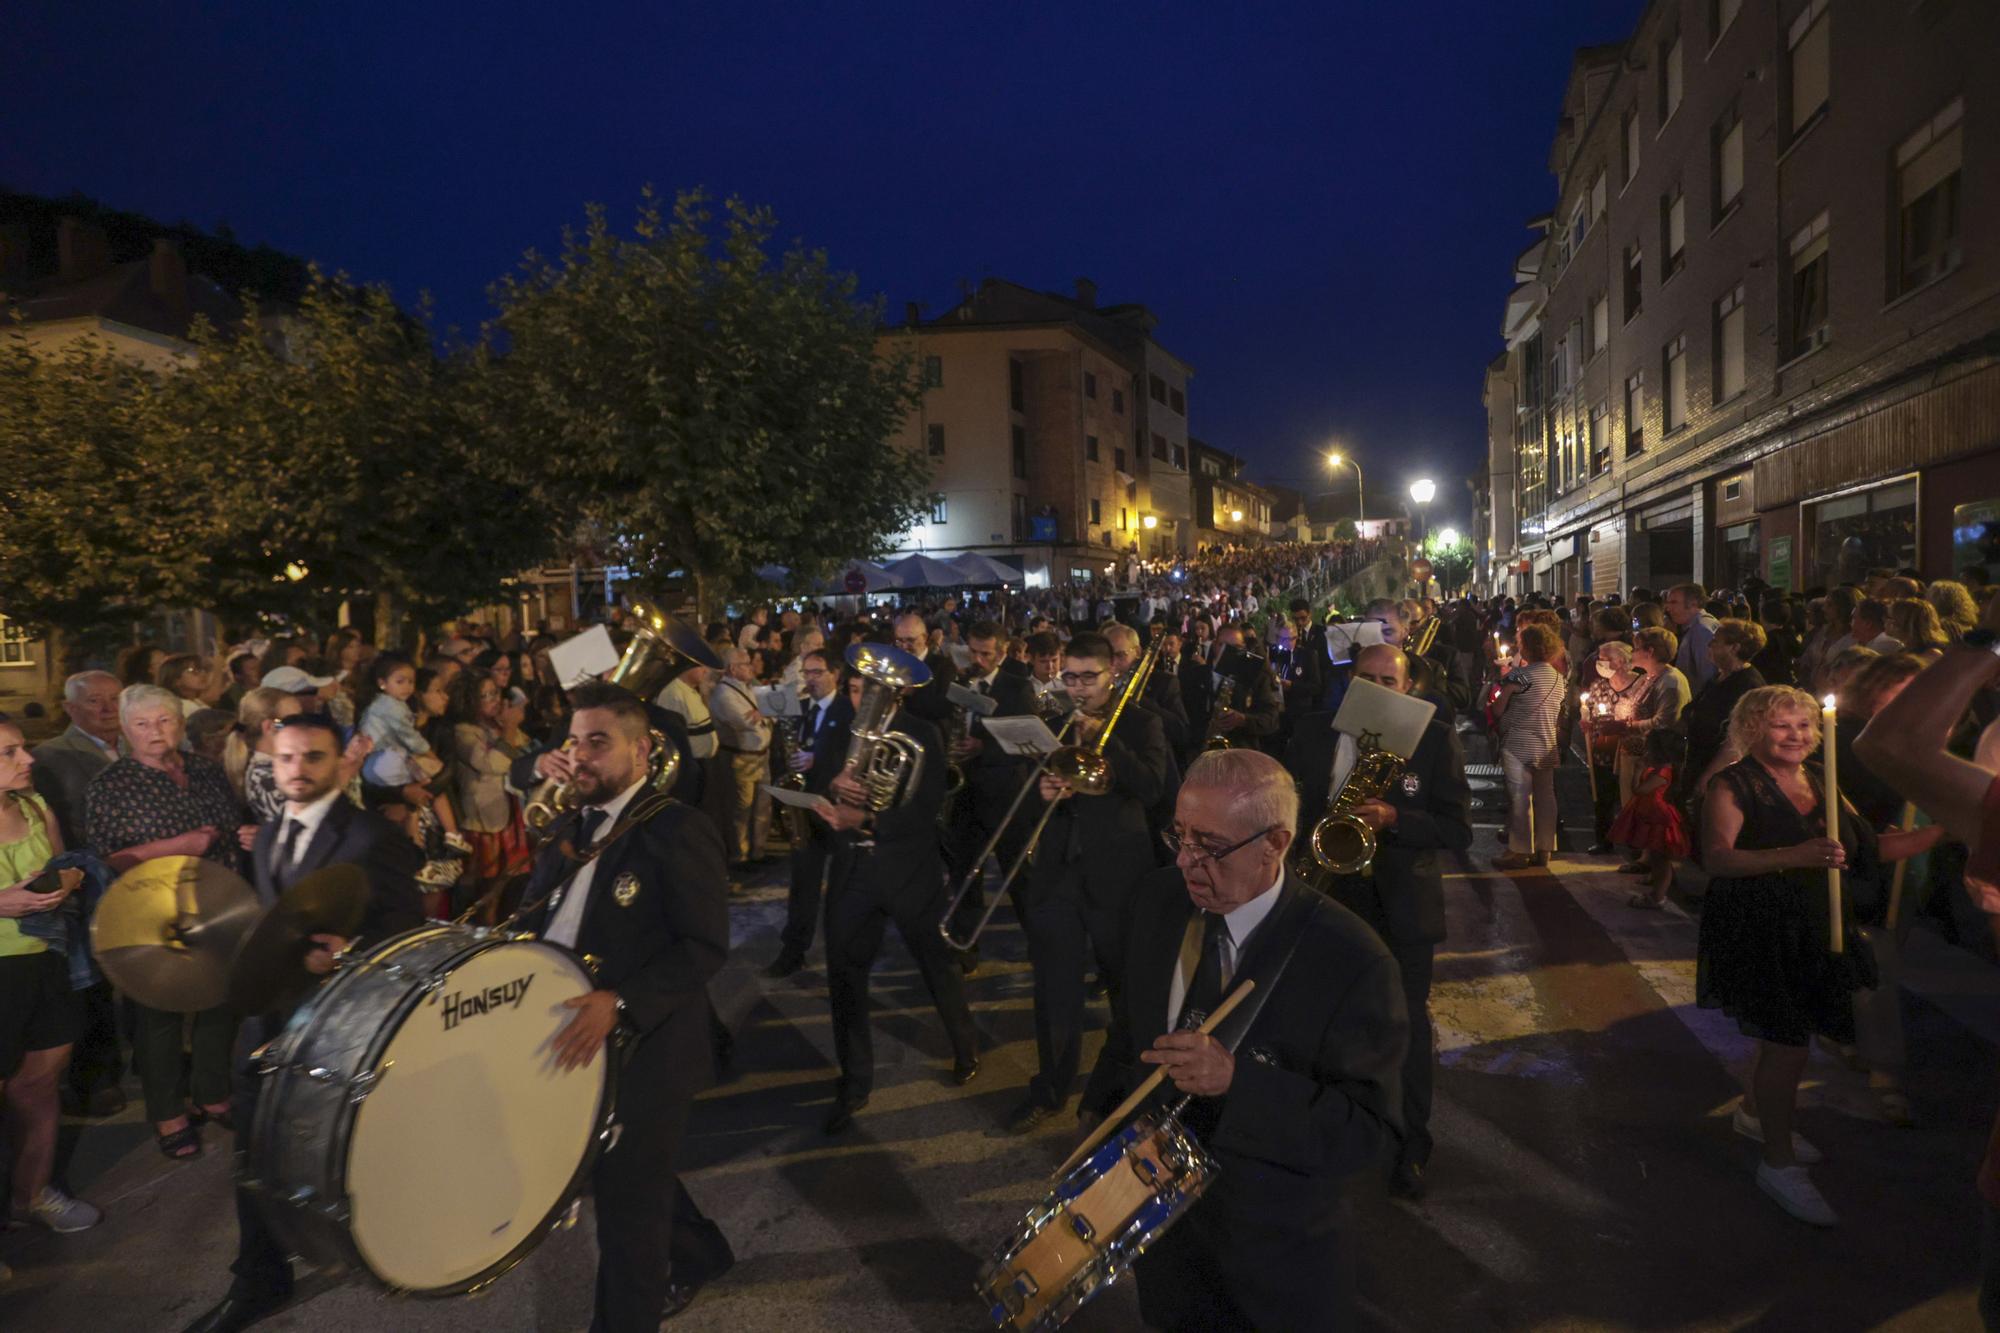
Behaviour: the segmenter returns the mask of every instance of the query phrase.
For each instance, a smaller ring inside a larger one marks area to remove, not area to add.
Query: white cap
[[[264,687],[277,689],[286,693],[297,694],[314,692],[334,683],[336,678],[311,676],[296,666],[283,666],[274,669],[264,675],[260,683]]]

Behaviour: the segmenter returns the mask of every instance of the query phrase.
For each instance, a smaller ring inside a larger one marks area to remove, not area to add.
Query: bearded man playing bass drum
[[[576,1012],[554,1042],[553,1056],[564,1069],[587,1065],[617,1031],[624,1034],[617,1106],[620,1137],[596,1162],[593,1185],[599,1260],[593,1333],[655,1333],[663,1319],[684,1310],[699,1286],[720,1276],[735,1260],[723,1233],[696,1206],[673,1172],[692,1100],[713,1076],[706,985],[726,960],[729,942],[725,854],[719,830],[698,808],[665,801],[635,822],[647,799],[653,734],[644,702],[617,685],[589,684],[572,689],[571,774],[581,805],[549,829],[523,899],[533,906],[522,927],[598,961],[596,989],[568,1003]]]
[[[1148,1326],[1173,1330],[1343,1330],[1355,1326],[1355,1241],[1347,1189],[1401,1137],[1399,1078],[1408,1026],[1395,961],[1361,919],[1292,878],[1285,868],[1300,810],[1292,778],[1276,760],[1250,748],[1205,753],[1183,778],[1171,834],[1177,863],[1147,876],[1130,897],[1122,988],[1115,994],[1112,1029],[1082,1100],[1084,1127],[1107,1115],[1158,1065],[1174,1093],[1192,1098],[1180,1118],[1219,1165],[1207,1192],[1135,1263],[1141,1309]],[[1245,978],[1256,987],[1210,1036],[1176,1029],[1192,1028]]]

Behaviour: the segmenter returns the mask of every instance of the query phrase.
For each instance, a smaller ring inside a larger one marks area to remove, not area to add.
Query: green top
[[[45,806],[41,796],[25,791],[16,794],[16,799],[29,825],[28,834],[20,840],[0,844],[0,888],[5,888],[40,872],[55,854],[49,837]],[[17,918],[0,918],[0,957],[31,955],[47,951],[46,941],[22,934]]]

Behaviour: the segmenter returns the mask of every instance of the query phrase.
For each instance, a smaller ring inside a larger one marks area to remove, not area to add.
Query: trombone
[[[1022,784],[1004,816],[955,891],[938,924],[939,934],[952,949],[970,950],[989,923],[1006,892],[1035,854],[1041,834],[1059,802],[1047,802],[1024,844],[971,932],[963,940],[952,935],[952,914],[980,880],[986,859],[994,853],[1030,792],[1036,790],[1043,775],[1052,772],[1074,790],[1086,795],[1104,795],[1112,789],[1113,771],[1102,751],[1127,706],[1142,693],[1155,665],[1164,636],[1156,632],[1146,652],[1136,664],[1097,737],[1085,744],[1062,744],[1081,714],[1081,709],[1073,710],[1057,733],[1058,748],[1042,756]]]

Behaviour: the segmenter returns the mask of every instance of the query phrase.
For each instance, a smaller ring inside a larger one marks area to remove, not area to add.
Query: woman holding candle
[[[1806,764],[1822,740],[1822,715],[1818,703],[1798,688],[1770,685],[1745,694],[1731,714],[1731,739],[1747,757],[1723,770],[1707,792],[1702,833],[1705,867],[1712,876],[1701,921],[1697,957],[1697,1002],[1727,1012],[1758,1046],[1732,1126],[1737,1133],[1763,1145],[1757,1185],[1791,1215],[1814,1225],[1832,1225],[1838,1220],[1805,1171],[1821,1154],[1792,1130],[1799,1082],[1814,1032],[1843,1044],[1854,1041],[1853,990],[1875,982],[1872,955],[1853,937],[1848,906],[1828,891],[1831,878],[1849,865],[1862,869],[1924,851],[1940,837],[1937,828],[1878,836],[1861,819],[1828,819],[1828,793],[1837,780]]]
[[[1630,644],[1614,639],[1601,642],[1592,657],[1584,703],[1583,721],[1589,744],[1592,775],[1596,844],[1590,849],[1593,854],[1608,854],[1614,851],[1608,830],[1621,808],[1617,766],[1619,742],[1645,691],[1645,679],[1633,671]]]

